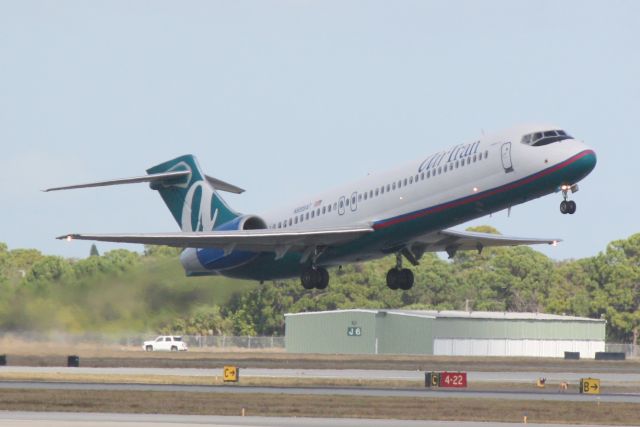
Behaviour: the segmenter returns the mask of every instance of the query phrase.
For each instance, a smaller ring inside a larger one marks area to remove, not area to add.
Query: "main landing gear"
[[[414,277],[413,273],[410,269],[402,268],[402,254],[398,253],[396,256],[396,266],[388,271],[386,278],[387,285],[390,289],[395,290],[399,289],[404,290],[408,290],[412,288],[414,281]]]
[[[329,281],[329,274],[324,267],[315,267],[311,266],[302,271],[301,280],[302,284],[305,289],[319,289],[321,290],[327,288]]]
[[[568,192],[574,193],[578,191],[578,187],[577,184],[571,185],[573,186],[565,185],[561,186],[561,188],[564,200],[560,203],[560,210],[562,214],[574,214],[577,209],[576,201],[568,200]]]

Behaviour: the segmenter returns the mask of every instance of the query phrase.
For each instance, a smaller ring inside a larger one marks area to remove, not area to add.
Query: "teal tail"
[[[151,184],[151,188],[158,191],[182,230],[186,232],[197,231],[210,231],[220,225],[232,220],[240,215],[229,207],[219,195],[209,180],[213,180],[202,172],[195,157],[191,155],[185,155],[147,169],[147,174],[153,174],[180,171],[191,171],[189,175],[169,180],[158,181]]]

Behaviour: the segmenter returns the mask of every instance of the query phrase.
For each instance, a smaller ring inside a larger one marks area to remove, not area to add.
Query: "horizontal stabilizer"
[[[245,190],[241,188],[226,182],[210,176],[209,175],[205,175],[206,180],[217,190],[223,191],[231,193],[240,194],[244,192]]]
[[[111,180],[90,183],[59,187],[50,188],[43,190],[45,192],[74,189],[96,187],[127,184],[146,182],[150,182],[165,181],[180,178],[189,175],[190,171],[184,170],[186,171],[175,171],[136,177]]]
[[[152,182],[167,181],[187,176],[192,173],[188,169],[181,171],[174,171],[147,175],[143,176],[110,180],[67,186],[49,188],[41,191],[45,192],[75,189],[97,187],[128,184],[147,182]],[[238,194],[242,193],[246,190],[208,175],[204,178],[216,189],[222,191]]]

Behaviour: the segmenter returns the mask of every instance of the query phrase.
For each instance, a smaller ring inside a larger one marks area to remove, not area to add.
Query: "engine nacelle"
[[[234,268],[243,265],[257,257],[259,253],[237,250],[225,255],[225,250],[221,248],[186,248],[181,255],[181,262],[188,275],[210,274],[216,271],[220,271]],[[249,230],[266,229],[267,225],[263,219],[257,216],[251,215],[243,215],[214,228],[214,231]]]

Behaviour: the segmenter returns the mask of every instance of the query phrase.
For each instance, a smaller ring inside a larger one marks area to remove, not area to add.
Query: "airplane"
[[[557,244],[559,239],[524,238],[451,230],[455,226],[557,192],[562,194],[561,214],[575,214],[577,204],[568,197],[579,189],[577,183],[589,174],[596,166],[596,153],[556,125],[521,125],[459,144],[384,172],[373,173],[335,189],[309,197],[294,205],[282,206],[261,215],[242,214],[233,210],[220,196],[220,192],[243,193],[242,188],[204,174],[193,155],[184,155],[147,169],[147,175],[135,177],[46,189],[51,191],[145,182],[162,197],[180,227],[180,232],[128,234],[67,234],[57,239],[116,242],[183,247],[180,259],[187,276],[217,275],[261,281],[298,277],[305,289],[325,289],[329,282],[328,267],[369,260],[395,254],[397,264],[387,272],[386,283],[390,289],[409,290],[414,284],[412,269],[403,268],[403,258],[415,267],[425,252],[445,251],[451,259],[460,250],[482,250],[486,247],[543,244]]]

